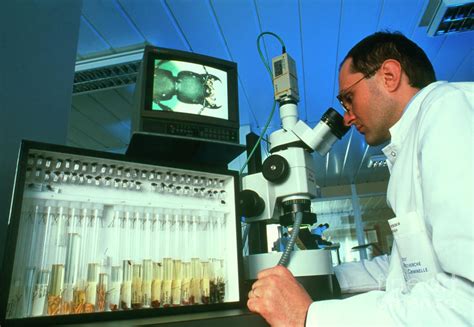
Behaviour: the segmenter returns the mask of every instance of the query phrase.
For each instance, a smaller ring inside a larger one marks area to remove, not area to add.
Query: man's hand
[[[304,325],[306,314],[312,300],[305,290],[296,280],[290,271],[286,268],[282,266],[277,266],[272,268],[261,271],[258,275],[257,280],[252,286],[252,290],[249,292],[247,304],[249,310],[260,314],[271,326],[276,327],[280,326],[285,327],[299,327]]]

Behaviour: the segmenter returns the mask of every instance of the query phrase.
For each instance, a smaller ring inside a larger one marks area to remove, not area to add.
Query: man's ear
[[[402,70],[400,62],[396,60],[392,59],[387,59],[382,65],[380,69],[383,77],[383,84],[387,91],[392,92],[396,91],[400,87],[402,80]]]

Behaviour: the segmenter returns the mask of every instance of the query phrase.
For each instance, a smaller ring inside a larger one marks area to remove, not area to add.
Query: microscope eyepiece
[[[346,126],[344,123],[343,118],[334,108],[329,108],[323,115],[321,119],[321,121],[322,121],[330,127],[332,133],[339,139],[341,139],[347,132],[350,128],[350,126]]]

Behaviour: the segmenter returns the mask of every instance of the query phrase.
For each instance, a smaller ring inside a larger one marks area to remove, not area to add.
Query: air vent
[[[421,21],[419,26],[428,26],[428,35],[433,36],[439,36],[454,33],[472,31],[474,28],[474,2],[463,0],[430,0],[429,4]]]

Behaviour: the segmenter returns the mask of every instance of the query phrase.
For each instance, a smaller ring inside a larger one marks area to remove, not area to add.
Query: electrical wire
[[[257,148],[260,145],[261,141],[267,130],[273,117],[276,107],[276,102],[274,99],[271,112],[267,121],[256,143],[249,154],[246,161],[240,170],[239,175],[241,175],[247,166]],[[282,48],[282,53],[286,53],[286,48],[284,43],[282,39],[276,34],[272,32],[261,32],[257,38],[257,47],[260,57],[270,76],[270,80],[273,80],[270,66],[264,56],[261,50],[260,45],[260,39],[265,35],[269,35],[273,36],[278,39],[281,44]]]

